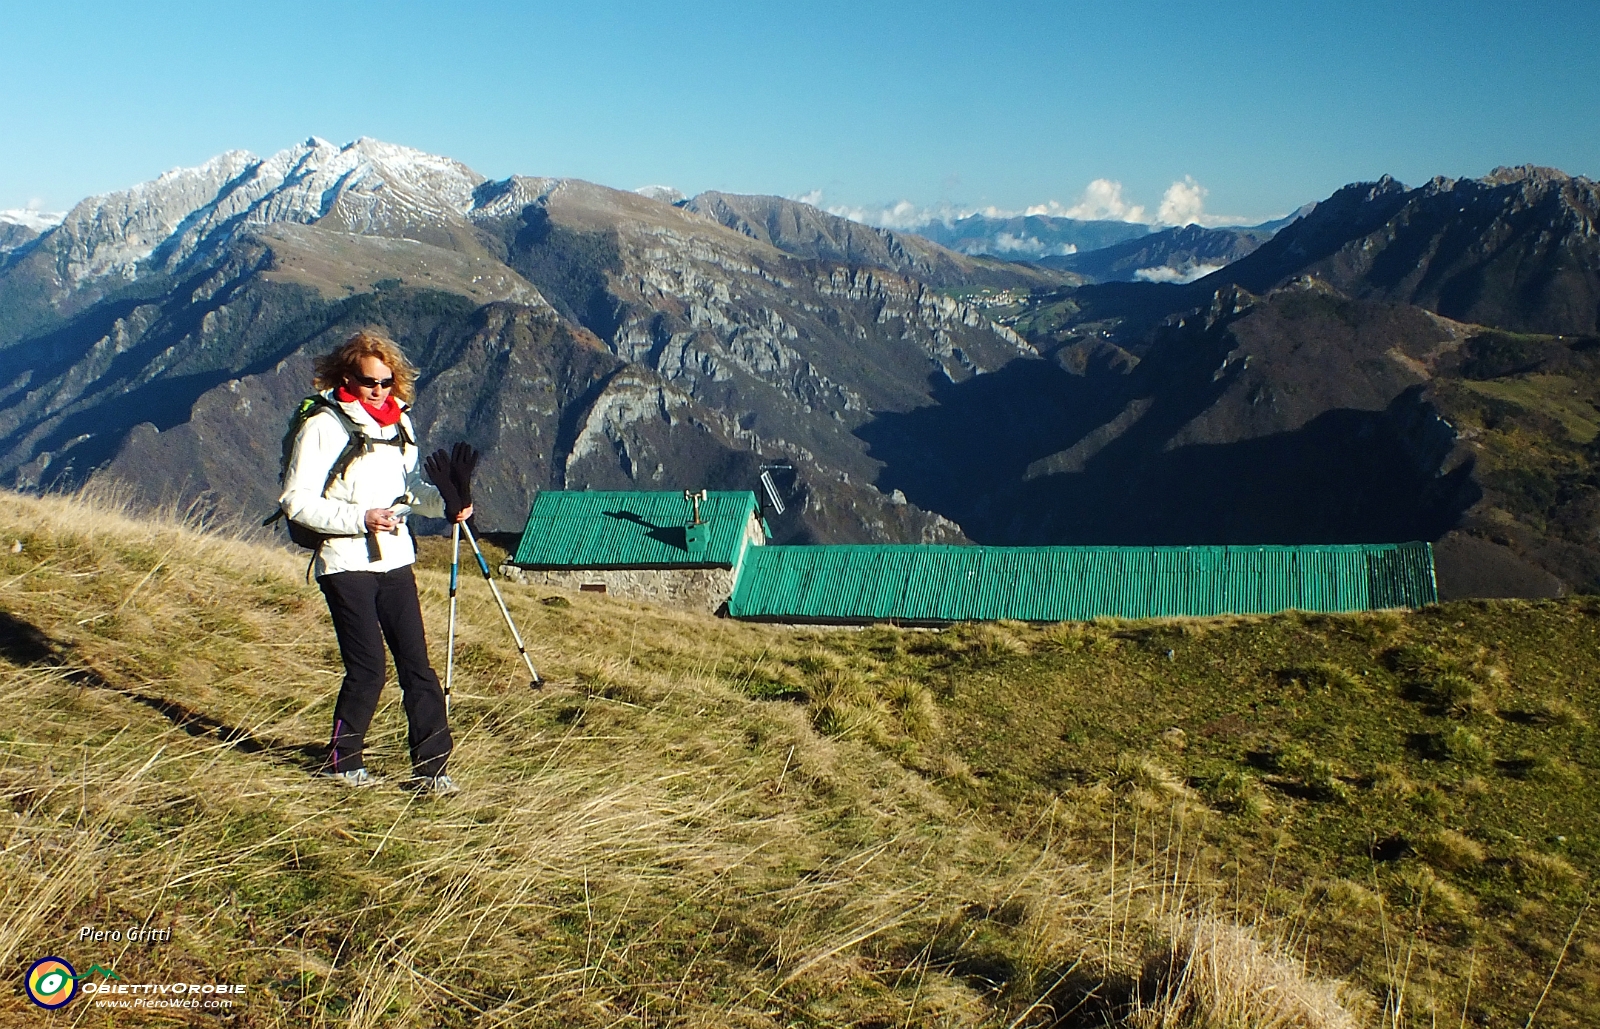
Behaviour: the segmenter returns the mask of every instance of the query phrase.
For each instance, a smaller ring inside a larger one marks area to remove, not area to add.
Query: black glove
[[[450,472],[456,491],[463,507],[472,506],[471,478],[481,455],[467,442],[458,442],[452,449],[450,457]]]
[[[446,520],[454,524],[460,512],[465,506],[455,484],[451,458],[448,452],[442,448],[429,455],[423,462],[426,473],[438,490],[444,502]]]

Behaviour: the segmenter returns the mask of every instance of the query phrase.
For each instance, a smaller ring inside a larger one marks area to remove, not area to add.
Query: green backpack
[[[375,446],[384,445],[404,447],[409,444],[415,446],[415,442],[407,433],[403,422],[397,423],[398,431],[393,439],[374,439],[367,435],[363,427],[348,415],[340,405],[322,394],[313,394],[303,399],[291,417],[283,439],[278,480],[281,487],[284,483],[295,443],[306,421],[320,410],[326,409],[333,412],[348,435],[348,443],[330,468],[322,489],[322,496],[342,476],[357,457],[371,452]],[[260,524],[268,528],[280,519],[285,519],[291,541],[301,547],[314,551],[319,550],[324,541],[334,537],[287,518],[281,507]],[[371,535],[366,533],[350,534],[350,536]]]

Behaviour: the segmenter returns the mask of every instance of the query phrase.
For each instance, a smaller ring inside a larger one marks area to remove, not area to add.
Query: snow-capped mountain
[[[57,225],[65,217],[63,213],[42,212],[31,209],[0,210],[0,255],[16,249]]]
[[[442,222],[461,221],[472,206],[473,191],[485,178],[459,162],[365,137],[342,147],[315,137],[263,159],[245,151],[229,151],[194,168],[179,168],[130,189],[86,199],[69,211],[55,232],[60,273],[68,286],[103,277],[134,278],[141,263],[149,261],[167,271],[177,270],[198,253],[214,250],[246,228],[280,222],[323,225],[361,234],[403,237]]]
[[[16,225],[33,230],[36,233],[42,233],[60,223],[65,216],[65,212],[42,212],[30,208],[0,210],[0,225]]]
[[[85,199],[52,222],[33,218],[31,231],[14,233],[13,250],[42,233],[54,255],[54,293],[58,300],[85,287],[102,293],[149,270],[177,275],[254,230],[273,225],[311,225],[360,236],[407,239],[458,250],[476,227],[510,216],[562,189],[568,180],[518,176],[494,183],[456,160],[364,137],[342,147],[314,137],[263,159],[244,150],[228,151],[196,167],[176,169],[129,189]],[[740,229],[800,258],[822,257],[902,271],[941,287],[1015,280],[1041,284],[1053,280],[1017,267],[1011,270],[968,258],[915,237],[864,228],[856,234],[883,236],[876,249],[836,248],[823,252],[805,245],[790,246],[789,234],[756,232]],[[634,193],[658,202],[718,217],[703,206],[737,200],[710,193],[692,202],[668,187],[644,187]],[[788,220],[851,224],[799,203],[783,203],[801,214]],[[892,259],[890,251],[914,249],[916,261]]]

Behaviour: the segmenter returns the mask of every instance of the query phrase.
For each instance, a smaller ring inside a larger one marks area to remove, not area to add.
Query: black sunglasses
[[[387,378],[379,379],[361,375],[353,375],[352,379],[356,382],[368,388],[381,389],[391,388],[395,380],[393,376]]]

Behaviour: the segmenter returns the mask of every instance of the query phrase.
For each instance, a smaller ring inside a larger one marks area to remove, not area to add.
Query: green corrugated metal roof
[[[701,520],[707,524],[708,537],[702,555],[690,555],[684,530],[691,508],[681,492],[543,491],[537,496],[512,564],[535,569],[674,567],[736,566],[745,547],[745,532],[750,516],[759,509],[753,492],[712,492],[700,503]]]
[[[1428,543],[1369,545],[1156,547],[783,546],[752,548],[743,563],[729,607],[730,616],[781,620],[941,622],[1002,619],[1053,621],[1101,617],[1142,618],[1273,612],[1290,609],[1334,612],[1417,606],[1437,601],[1432,552]]]

